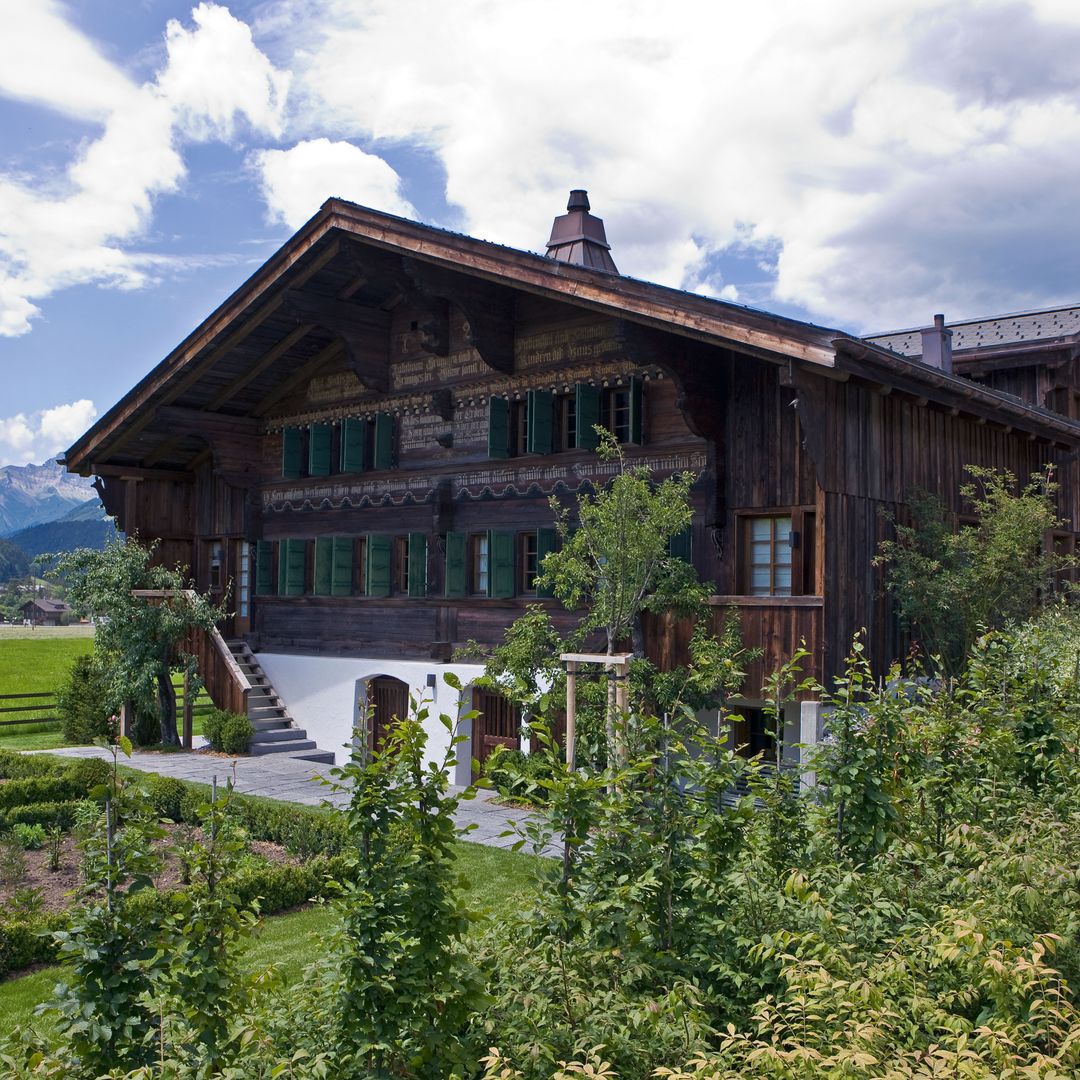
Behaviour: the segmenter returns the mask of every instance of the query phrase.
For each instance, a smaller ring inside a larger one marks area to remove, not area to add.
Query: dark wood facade
[[[717,616],[728,603],[740,608],[747,644],[764,646],[764,660],[748,675],[746,693],[753,698],[765,672],[805,640],[819,678],[835,674],[856,629],[868,627],[873,657],[884,664],[901,646],[872,558],[913,486],[935,491],[955,503],[965,464],[1005,467],[1022,477],[1051,462],[1060,464],[1061,510],[1074,534],[1079,528],[1076,409],[1047,410],[1076,401],[1072,370],[1008,381],[1002,365],[991,380],[945,373],[889,349],[818,327],[453,235],[332,200],[297,236],[69,450],[68,468],[97,478],[103,501],[125,531],[161,540],[160,559],[188,565],[199,588],[232,589],[233,632],[268,651],[443,660],[464,640],[495,643],[528,602],[545,603],[564,626],[574,617],[530,588],[530,570],[550,540],[552,494],[565,501],[610,475],[587,446],[593,418],[618,430],[628,461],[647,463],[657,476],[692,470],[695,520],[682,552],[715,587]],[[662,663],[676,662],[685,646],[686,628],[652,617],[645,625],[647,652]],[[1014,396],[1027,379],[1033,396]]]

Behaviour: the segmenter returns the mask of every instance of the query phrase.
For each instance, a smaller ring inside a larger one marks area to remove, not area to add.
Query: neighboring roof
[[[71,610],[70,606],[65,602],[48,599],[36,598],[21,605],[20,610],[29,607],[36,607],[46,613],[63,613]]]
[[[1054,344],[1070,342],[1080,335],[1080,305],[1013,313],[947,324],[947,328],[953,332],[952,345],[954,352],[1014,344]],[[922,330],[927,328],[913,328],[866,336],[865,340],[906,356],[922,356]]]

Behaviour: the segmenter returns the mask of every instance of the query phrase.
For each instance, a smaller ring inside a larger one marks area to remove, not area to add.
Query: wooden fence
[[[51,692],[14,694],[0,695],[0,727],[35,724],[51,726],[59,725],[60,719],[54,712],[56,704],[55,694]],[[30,716],[20,716],[11,720],[9,714],[35,713],[40,715]],[[6,704],[10,702],[17,702],[35,700],[37,704]],[[41,716],[42,712],[53,714]]]

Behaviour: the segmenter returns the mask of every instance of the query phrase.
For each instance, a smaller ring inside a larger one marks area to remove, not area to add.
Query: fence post
[[[193,742],[193,708],[191,688],[191,676],[190,671],[185,670],[183,685],[183,747],[190,752]]]

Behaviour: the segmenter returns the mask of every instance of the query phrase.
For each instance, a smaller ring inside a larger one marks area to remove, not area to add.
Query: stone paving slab
[[[156,753],[135,750],[130,758],[120,757],[120,763],[137,770],[210,785],[215,775],[220,785],[232,778],[236,792],[307,805],[344,805],[348,800],[347,792],[333,792],[318,780],[327,776],[330,766],[281,755],[231,758],[199,752]],[[497,805],[486,792],[479,792],[475,798],[460,802],[455,819],[460,829],[475,824],[476,828],[463,835],[465,841],[500,848],[510,848],[518,839],[517,835],[503,835],[528,818],[528,811]],[[41,752],[71,758],[97,757],[111,762],[113,756],[102,747],[82,746],[62,748]],[[543,853],[557,855],[553,847]]]

